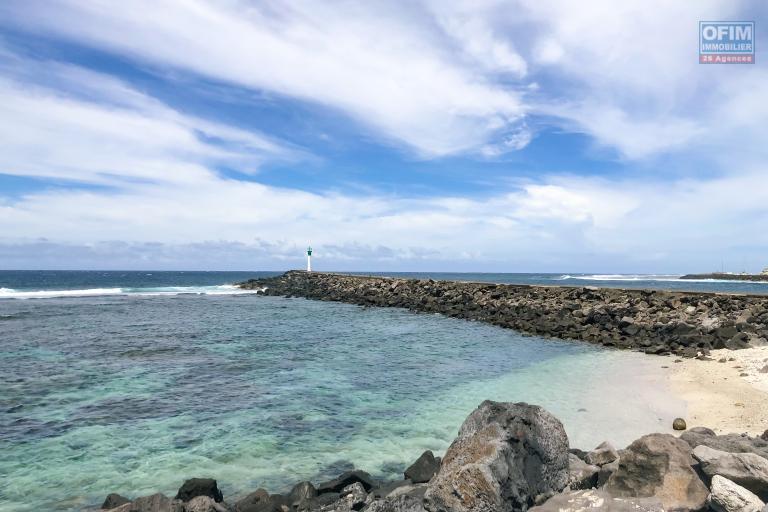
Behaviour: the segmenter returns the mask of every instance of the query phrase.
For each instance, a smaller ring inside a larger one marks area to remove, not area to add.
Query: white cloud
[[[196,0],[136,1],[126,8],[116,8],[113,3],[60,0],[53,2],[28,2],[0,8],[1,17],[24,25],[147,60],[161,66],[171,66],[250,88],[263,89],[337,108],[379,131],[386,137],[405,143],[426,157],[477,149],[502,126],[520,119],[524,112],[519,92],[495,84],[482,68],[523,74],[525,63],[508,44],[495,40],[471,22],[452,28],[470,61],[461,63],[440,44],[445,36],[420,19],[416,10],[388,4],[327,4],[319,2],[296,2],[289,7],[236,1],[205,2]]]
[[[209,165],[217,163],[237,163],[243,172],[255,171],[264,158],[295,158],[297,152],[260,135],[181,114],[113,78],[76,68],[51,63],[41,80],[60,86],[67,84],[80,84],[72,94],[9,78],[0,79],[0,172],[13,175],[47,177],[103,184],[141,180],[157,182],[190,183],[207,181],[211,176]],[[200,135],[221,141],[215,145],[204,140]],[[91,100],[77,99],[76,95],[88,96]]]

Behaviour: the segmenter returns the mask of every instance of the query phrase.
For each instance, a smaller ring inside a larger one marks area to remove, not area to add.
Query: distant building
[[[766,268],[762,270],[761,275],[768,275],[768,267],[766,267]]]

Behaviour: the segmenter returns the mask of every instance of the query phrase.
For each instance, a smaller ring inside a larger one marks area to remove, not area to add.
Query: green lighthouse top
[[[312,255],[312,250],[311,246],[308,246],[307,251],[307,255],[310,256]]]

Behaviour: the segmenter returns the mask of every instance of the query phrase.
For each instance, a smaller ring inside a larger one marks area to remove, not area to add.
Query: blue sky
[[[319,269],[559,272],[680,272],[720,268],[756,271],[768,265],[768,124],[768,75],[760,52],[766,8],[763,2],[560,1],[282,2],[176,0],[131,2],[10,0],[0,8],[0,268],[281,269],[302,266],[302,249],[311,241]],[[755,65],[698,65],[698,20],[756,20]]]

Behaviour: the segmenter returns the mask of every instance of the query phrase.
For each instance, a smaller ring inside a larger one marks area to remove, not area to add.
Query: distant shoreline
[[[681,280],[715,279],[720,280],[745,281],[764,282],[768,282],[768,274],[736,274],[720,272],[713,272],[715,273],[695,274],[687,274],[680,277]]]

